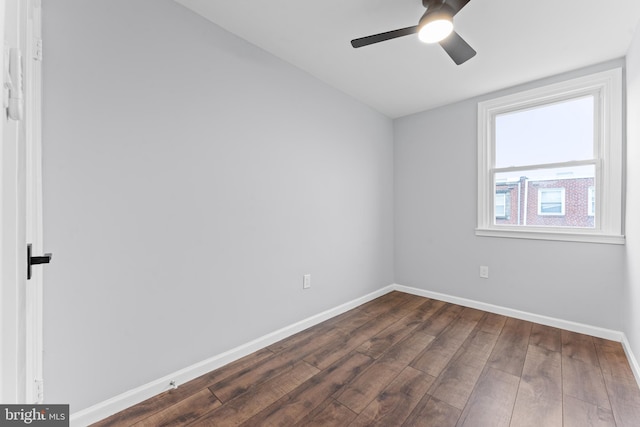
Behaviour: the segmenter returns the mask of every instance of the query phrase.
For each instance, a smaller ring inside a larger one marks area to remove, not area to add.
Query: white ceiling
[[[225,29],[300,68],[390,117],[395,118],[540,78],[624,56],[640,19],[640,0],[471,0],[454,18],[455,29],[479,54],[461,66],[456,66],[439,45],[425,45],[412,35],[357,49],[350,47],[351,39],[409,26],[416,25],[424,10],[421,0],[324,0],[320,1],[288,0],[176,0]]]

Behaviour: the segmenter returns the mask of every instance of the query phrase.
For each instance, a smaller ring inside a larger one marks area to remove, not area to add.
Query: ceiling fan
[[[471,0],[421,0],[426,10],[417,25],[351,40],[352,47],[357,48],[404,36],[417,33],[421,41],[428,43],[439,43],[458,66],[476,55],[476,51],[457,33],[453,29],[453,17]]]

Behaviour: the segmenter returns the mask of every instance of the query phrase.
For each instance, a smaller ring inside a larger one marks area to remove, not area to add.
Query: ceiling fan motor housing
[[[440,19],[446,19],[452,21],[455,13],[452,7],[444,3],[440,3],[439,7],[431,6],[427,8],[427,9],[420,19],[419,24],[419,29],[428,22],[433,21]]]
[[[444,5],[446,2],[446,0],[422,0],[422,3],[424,7],[428,9],[440,5]]]

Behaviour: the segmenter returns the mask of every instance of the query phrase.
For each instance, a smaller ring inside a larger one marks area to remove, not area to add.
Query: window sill
[[[525,239],[576,242],[625,245],[625,235],[614,235],[590,233],[583,233],[556,231],[519,230],[509,229],[475,229],[476,236],[489,237],[514,238]]]

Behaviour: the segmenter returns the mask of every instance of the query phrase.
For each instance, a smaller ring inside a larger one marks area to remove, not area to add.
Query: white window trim
[[[538,188],[538,216],[565,216],[565,188]],[[561,191],[561,213],[547,213],[542,211],[542,193],[546,192],[549,191]]]
[[[610,70],[485,101],[478,104],[478,206],[476,235],[481,236],[621,244],[625,242],[622,228],[622,69],[617,68]],[[596,223],[593,229],[550,227],[518,226],[495,225],[494,204],[495,185],[492,171],[495,164],[494,142],[493,144],[495,118],[498,114],[552,103],[587,95],[594,95],[596,100],[595,131],[598,139],[595,145],[596,155],[596,201]]]

